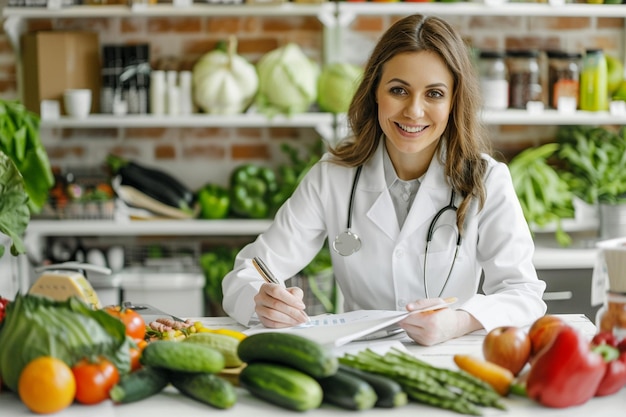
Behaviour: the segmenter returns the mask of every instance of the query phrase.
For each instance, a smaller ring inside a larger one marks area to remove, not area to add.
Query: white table
[[[228,417],[270,417],[302,414],[277,407],[255,398],[242,389],[238,389],[239,398],[235,406],[227,410],[217,410],[188,398],[168,387],[163,393],[136,403],[117,406],[107,402],[94,406],[73,405],[54,417],[130,417],[146,416],[151,417],[205,417],[210,414]],[[622,392],[603,398],[594,398],[582,406],[559,409],[546,408],[528,399],[512,396],[503,400],[508,407],[508,411],[486,408],[482,409],[485,416],[534,417],[554,416],[565,417],[587,417],[594,416],[611,417],[622,416],[626,407],[626,388]],[[455,353],[471,353],[480,355],[484,333],[479,332],[433,347],[418,346],[401,337],[397,339],[364,343],[352,343],[342,348],[337,354],[347,351],[357,351],[367,346],[383,351],[391,346],[403,346],[412,353],[437,366],[454,366],[452,358]],[[395,409],[372,409],[358,413],[373,417],[461,416],[454,412],[427,406],[412,402],[405,406]],[[0,416],[33,416],[12,392],[2,392],[0,396]],[[595,333],[595,326],[582,315],[563,315],[566,320],[590,337]],[[339,413],[356,413],[328,405],[323,405],[318,409],[309,411],[304,414],[312,417],[335,416]],[[209,327],[227,327],[235,329],[242,329],[227,318],[202,318],[203,323]]]

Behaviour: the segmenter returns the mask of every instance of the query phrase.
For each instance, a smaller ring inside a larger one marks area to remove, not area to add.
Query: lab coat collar
[[[374,155],[365,165],[357,188],[358,192],[379,193],[367,213],[368,218],[393,240],[401,239],[410,235],[418,228],[431,219],[438,209],[438,203],[443,202],[442,207],[446,204],[449,197],[450,189],[445,180],[443,165],[436,154],[433,158],[429,167],[423,179],[418,192],[404,224],[404,228],[400,231],[392,201],[387,186],[384,173],[383,155],[384,139],[382,139]]]

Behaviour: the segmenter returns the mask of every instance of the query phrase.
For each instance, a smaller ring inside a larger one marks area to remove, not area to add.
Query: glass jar
[[[622,293],[607,291],[606,298],[604,305],[598,310],[596,317],[596,326],[599,331],[610,331],[620,340],[626,337],[626,293]]]
[[[507,62],[509,77],[509,108],[526,109],[528,102],[542,102],[542,88],[538,58],[539,52],[532,50],[511,50],[507,52]]]
[[[508,108],[509,102],[509,93],[508,72],[505,61],[506,56],[504,52],[492,51],[481,51],[479,55],[479,60],[478,67],[484,108],[494,110],[504,110]]]
[[[580,78],[580,84],[579,107],[581,110],[592,111],[607,111],[609,107],[608,98],[608,74],[606,58],[602,49],[587,49],[582,64],[582,70]]]
[[[578,108],[579,86],[580,76],[580,62],[583,54],[578,53],[570,53],[562,51],[547,51],[548,63],[548,106],[555,109],[563,110],[570,109],[573,111]]]

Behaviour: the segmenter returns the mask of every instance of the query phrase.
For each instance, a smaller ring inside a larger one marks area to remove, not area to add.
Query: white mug
[[[71,117],[80,118],[85,118],[89,115],[91,107],[92,93],[91,89],[69,89],[64,91],[64,106],[66,114]]]

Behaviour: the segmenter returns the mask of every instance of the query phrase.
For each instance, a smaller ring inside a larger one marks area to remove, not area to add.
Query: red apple
[[[511,371],[514,375],[518,375],[528,361],[531,353],[531,341],[527,334],[523,329],[513,326],[502,326],[493,329],[488,333],[483,341],[483,355],[486,360],[501,366]]]
[[[533,357],[552,342],[557,333],[561,330],[561,328],[568,325],[560,318],[553,315],[545,315],[536,320],[531,326],[528,333],[531,343],[531,357]]]

